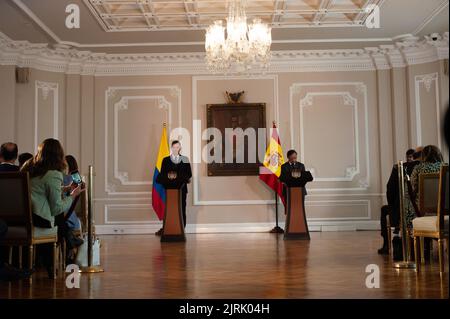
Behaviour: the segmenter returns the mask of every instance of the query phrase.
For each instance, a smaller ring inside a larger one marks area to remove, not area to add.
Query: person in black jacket
[[[25,163],[29,160],[33,158],[33,155],[31,153],[25,152],[26,153],[22,153],[18,156],[19,166],[20,167],[24,166]]]
[[[279,180],[284,183],[288,182],[292,177],[291,176],[293,170],[295,169],[299,170],[301,174],[302,174],[306,171],[305,166],[303,163],[297,161],[297,152],[294,150],[289,150],[287,153],[287,157],[288,161],[281,165],[281,171],[279,179]],[[283,194],[284,198],[288,198],[286,196],[287,191],[285,186],[283,186]],[[305,197],[307,194],[306,187],[303,187],[303,196]]]
[[[163,159],[161,166],[161,171],[157,178],[157,182],[164,185],[171,184],[171,183],[180,185],[183,184],[182,190],[182,207],[183,221],[185,227],[186,225],[186,202],[188,190],[187,187],[187,183],[189,183],[192,176],[191,166],[187,157],[180,154],[181,150],[181,145],[179,141],[176,140],[171,143],[171,155]],[[170,176],[176,176],[176,180],[172,180]],[[161,235],[161,230],[157,232],[157,235]]]
[[[383,246],[378,250],[378,254],[385,255],[389,254],[388,245],[388,232],[386,219],[390,214],[391,227],[395,227],[395,234],[399,234],[400,220],[400,212],[399,197],[400,197],[398,185],[398,166],[396,163],[392,169],[390,177],[387,183],[386,198],[387,196],[387,205],[382,206],[380,219],[381,229],[381,235],[383,239]],[[422,148],[419,146],[416,150],[408,150],[406,154],[407,160],[405,164],[405,168],[406,174],[410,176],[415,166],[420,163],[421,152]],[[413,154],[411,158],[411,151]]]
[[[18,148],[16,144],[11,142],[9,142],[1,145],[0,150],[0,156],[2,160],[0,162],[0,172],[15,172],[19,171],[19,166],[15,165],[18,155]]]
[[[450,108],[448,102],[447,104],[447,109],[446,114],[444,119],[444,123],[443,127],[444,131],[444,136],[448,147],[450,148]]]

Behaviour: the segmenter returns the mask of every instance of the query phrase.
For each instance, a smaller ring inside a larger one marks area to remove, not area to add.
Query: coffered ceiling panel
[[[92,13],[106,31],[134,31],[157,30],[189,30],[204,29],[215,20],[223,20],[227,15],[227,1],[221,0],[84,0]],[[325,26],[344,27],[358,26],[363,27],[367,16],[372,12],[371,5],[382,6],[384,0],[246,0],[246,8],[248,19],[258,17],[275,28],[297,28]]]

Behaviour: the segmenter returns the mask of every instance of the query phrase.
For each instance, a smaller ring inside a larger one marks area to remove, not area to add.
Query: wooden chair
[[[439,179],[440,173],[425,173],[419,175],[419,190],[417,195],[418,199],[417,213],[418,217],[435,216],[438,208],[439,192]],[[421,264],[425,264],[424,243],[424,237],[419,237],[419,245],[420,251],[419,253]],[[430,245],[429,256],[431,260],[431,255],[433,242],[431,240]]]
[[[57,255],[57,227],[49,228],[44,228],[34,227],[32,221],[32,209],[30,191],[30,186],[28,173],[16,172],[12,173],[4,173],[0,174],[0,218],[5,221],[8,226],[8,231],[5,237],[0,243],[1,246],[8,246],[11,258],[13,247],[19,247],[19,267],[22,267],[22,247],[29,248],[28,265],[31,271],[33,267],[34,246],[41,244],[53,244],[53,252],[54,278],[56,277]]]
[[[423,262],[423,244],[424,238],[432,238],[438,240],[439,264],[441,273],[444,273],[444,240],[446,240],[446,245],[448,250],[449,222],[449,186],[448,165],[446,164],[441,167],[440,173],[432,174],[421,174],[419,177],[419,209],[423,217],[418,217],[413,220],[413,231],[416,268],[419,272],[421,262]]]
[[[87,222],[88,224],[87,217],[88,217],[87,210],[87,185],[86,187],[86,191],[82,192],[80,195],[80,199],[75,211],[77,215],[81,222],[81,228],[79,233],[81,234],[87,232]]]

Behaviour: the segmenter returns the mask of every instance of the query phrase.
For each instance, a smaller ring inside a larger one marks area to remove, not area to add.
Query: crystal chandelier
[[[272,40],[271,35],[271,29],[267,24],[263,23],[260,18],[255,18],[251,24],[247,24],[247,19],[244,2],[238,0],[229,0],[228,5],[229,14],[228,15],[226,29],[221,20],[214,21],[214,23],[207,28],[205,39],[206,63],[209,70],[216,73],[223,72],[227,72],[234,64],[238,72],[250,70],[254,65],[258,65],[262,68],[267,69],[270,58],[270,48]]]

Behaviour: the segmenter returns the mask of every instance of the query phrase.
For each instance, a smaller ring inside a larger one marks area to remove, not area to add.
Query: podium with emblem
[[[166,190],[166,203],[163,224],[163,231],[161,237],[161,242],[167,242],[186,241],[182,211],[182,189],[186,182],[178,176],[176,171],[169,171],[166,178],[163,179],[162,184]]]
[[[286,190],[286,221],[284,238],[285,240],[296,239],[302,239],[309,240],[310,238],[306,217],[304,201],[305,199],[304,192],[304,188],[307,183],[313,180],[312,174],[308,171],[301,172],[303,171],[293,168],[290,178],[283,183]]]

